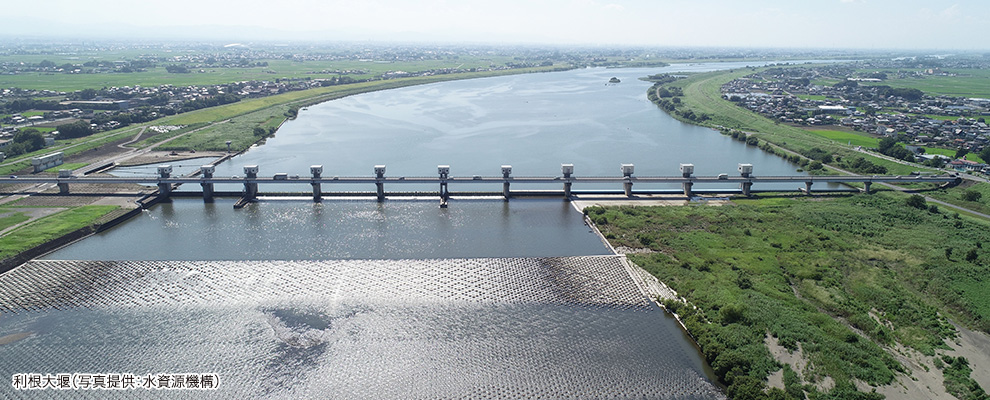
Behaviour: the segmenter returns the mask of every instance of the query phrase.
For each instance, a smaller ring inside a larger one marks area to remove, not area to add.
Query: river
[[[265,199],[235,211],[229,198],[210,204],[178,198],[0,277],[0,338],[18,338],[0,346],[0,374],[217,374],[219,390],[204,393],[222,398],[371,397],[568,397],[721,398],[699,353],[677,324],[639,291],[621,258],[613,256],[570,204],[561,200],[454,199],[448,209],[439,209],[436,199],[323,201]],[[372,175],[372,166],[386,163],[389,176],[434,176],[437,164],[449,164],[453,175],[498,175],[501,164],[512,164],[514,175],[559,175],[561,163],[573,163],[578,176],[617,176],[620,163],[635,163],[637,175],[677,175],[679,163],[694,163],[698,176],[734,172],[738,163],[751,163],[761,175],[794,175],[794,165],[710,130],[675,121],[645,99],[649,83],[636,79],[653,73],[742,67],[750,63],[720,63],[649,69],[589,69],[447,82],[358,95],[308,107],[264,144],[217,167],[217,175],[242,175],[241,166],[259,164],[263,176],[279,172],[306,175],[311,164],[324,164],[324,176]],[[188,391],[135,389],[97,393],[122,397],[174,397]],[[61,392],[46,389],[29,394],[56,398]],[[613,75],[622,83],[606,84]]]

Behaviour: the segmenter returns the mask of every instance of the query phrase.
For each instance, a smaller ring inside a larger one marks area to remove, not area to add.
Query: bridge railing
[[[158,166],[158,176],[103,177],[73,176],[69,170],[61,170],[57,177],[22,176],[0,177],[0,184],[20,183],[43,184],[57,184],[61,193],[69,194],[69,185],[88,184],[93,185],[130,183],[134,184],[157,185],[159,189],[158,197],[168,197],[179,184],[201,184],[204,199],[211,200],[214,194],[214,184],[235,184],[243,186],[242,195],[244,201],[253,201],[258,193],[258,185],[311,184],[314,200],[319,201],[324,193],[322,185],[375,185],[374,195],[384,200],[386,186],[415,184],[422,185],[438,185],[442,204],[449,200],[448,184],[502,184],[502,195],[507,199],[513,195],[511,184],[561,184],[560,194],[567,198],[571,196],[573,184],[616,184],[628,196],[634,196],[633,186],[639,184],[679,184],[685,196],[692,197],[694,184],[734,184],[739,186],[731,192],[750,195],[753,185],[760,183],[804,183],[803,191],[809,194],[814,183],[862,183],[869,194],[871,184],[877,182],[900,183],[922,182],[945,183],[958,183],[961,178],[951,175],[918,175],[896,176],[879,175],[823,176],[754,176],[751,164],[739,164],[739,175],[695,176],[693,164],[681,164],[681,176],[635,176],[633,164],[621,164],[622,176],[575,176],[573,164],[562,164],[560,176],[512,176],[512,166],[502,165],[502,176],[452,176],[448,165],[440,165],[436,176],[407,177],[403,176],[386,176],[386,168],[383,164],[374,167],[375,176],[356,177],[322,176],[323,168],[319,165],[311,166],[309,176],[289,175],[285,173],[277,173],[270,177],[258,177],[260,169],[257,165],[244,166],[244,177],[215,177],[213,165],[202,166],[197,176],[171,176],[172,166],[164,165]]]

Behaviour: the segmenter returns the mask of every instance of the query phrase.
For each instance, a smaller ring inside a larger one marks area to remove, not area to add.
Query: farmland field
[[[915,77],[889,79],[875,85],[885,85],[897,88],[916,88],[930,95],[944,95],[964,97],[990,98],[990,70],[964,69],[944,71],[948,73],[956,74],[956,76],[927,75]]]
[[[861,146],[869,148],[877,146],[878,141],[879,140],[868,135],[835,130],[813,129],[807,129],[807,131],[814,134],[837,142],[844,145]]]

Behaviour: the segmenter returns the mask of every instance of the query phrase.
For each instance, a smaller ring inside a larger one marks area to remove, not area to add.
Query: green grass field
[[[807,129],[808,132],[834,141],[840,144],[852,146],[862,146],[868,148],[875,148],[879,140],[868,135],[835,130],[819,129]]]
[[[932,147],[927,147],[927,146],[923,148],[927,154],[938,154],[946,156],[952,158],[954,158],[957,150],[953,149],[948,149]],[[978,162],[985,162],[979,156],[979,155],[974,153],[970,153],[965,156],[967,160]]]
[[[60,169],[64,169],[73,170],[84,167],[90,164],[87,163],[66,163],[52,169],[56,171]]]
[[[47,242],[84,227],[91,225],[119,207],[115,206],[82,206],[69,209],[40,219],[18,228],[0,238],[0,259],[10,257],[43,243]]]
[[[232,118],[225,122],[219,122],[187,135],[174,140],[156,148],[156,150],[175,151],[203,150],[210,151],[223,151],[227,148],[226,141],[232,141],[231,149],[245,149],[266,136],[255,136],[253,132],[256,127],[268,128],[277,126],[286,118],[284,113],[288,110],[288,106],[282,105],[264,108],[260,110]]]
[[[944,95],[966,97],[990,98],[990,70],[966,69],[948,69],[944,72],[957,74],[957,76],[926,76],[888,79],[880,83],[869,83],[873,85],[885,85],[897,88],[916,88],[930,95]]]
[[[829,99],[826,96],[822,95],[815,95],[797,94],[796,97],[797,97],[804,100],[813,100],[820,101]]]
[[[971,182],[967,181],[957,187],[936,190],[924,193],[927,195],[936,199],[943,201],[985,214],[990,214],[990,183],[976,182]],[[973,191],[981,193],[981,198],[977,201],[967,201],[963,200],[963,194],[967,191]]]
[[[0,230],[9,228],[10,227],[26,221],[30,219],[30,217],[20,212],[15,211],[9,207],[0,208]]]
[[[736,206],[641,207],[589,208],[586,213],[613,245],[650,249],[656,253],[629,255],[630,259],[674,289],[698,310],[671,302],[664,303],[679,313],[717,374],[730,386],[747,382],[738,379],[745,375],[761,382],[777,368],[763,342],[767,334],[775,337],[784,348],[796,349],[799,344],[811,363],[801,374],[806,382],[819,382],[828,376],[837,382],[831,398],[849,398],[853,379],[875,385],[889,384],[904,367],[878,345],[893,346],[896,342],[930,356],[944,348],[943,339],[952,337],[954,330],[944,316],[986,332],[990,330],[990,280],[986,280],[990,251],[979,246],[990,238],[988,223],[909,207],[902,193],[805,198],[779,197],[739,201]],[[976,258],[966,259],[971,251]]]
[[[954,121],[961,117],[953,116],[945,116],[926,114],[922,116],[929,118],[930,119],[949,121]]]
[[[346,75],[358,80],[376,77],[391,71],[413,72],[449,68],[457,68],[464,70],[494,66],[504,66],[506,62],[513,62],[512,56],[487,57],[461,56],[442,60],[383,62],[349,60],[343,61],[326,61],[254,60],[268,62],[268,67],[234,68],[213,68],[195,69],[190,73],[168,73],[165,69],[166,62],[144,72],[79,74],[53,73],[26,73],[15,75],[0,75],[0,87],[16,87],[28,89],[64,91],[73,91],[88,88],[135,86],[151,87],[167,84],[178,86],[209,85],[251,80],[273,81],[288,78],[332,78],[340,75],[331,71],[361,70],[366,73]],[[55,60],[50,55],[47,59],[60,65],[65,62],[81,63],[80,59],[68,60]],[[112,59],[113,54],[105,54],[103,60]],[[40,63],[34,55],[27,59]],[[0,61],[10,58],[20,59],[18,57],[0,57]]]

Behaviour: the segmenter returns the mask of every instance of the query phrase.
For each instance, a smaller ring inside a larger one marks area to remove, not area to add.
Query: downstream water
[[[549,260],[542,257],[607,255],[608,250],[568,203],[558,200],[453,200],[448,209],[439,209],[436,200],[341,201],[267,200],[236,211],[228,198],[206,205],[195,199],[175,199],[111,229],[46,256],[47,260],[109,260],[36,262],[0,277],[0,374],[117,373],[149,374],[216,373],[223,389],[205,393],[214,397],[393,397],[567,397],[720,398],[701,357],[679,327],[639,291],[619,257]],[[449,82],[359,95],[309,107],[281,128],[274,139],[218,167],[216,175],[243,175],[242,165],[260,164],[262,176],[282,172],[307,176],[310,164],[324,164],[324,176],[373,175],[372,166],[386,163],[389,176],[435,176],[437,164],[450,164],[452,175],[498,175],[500,165],[511,164],[515,176],[560,175],[560,163],[574,163],[577,176],[617,176],[620,163],[635,163],[637,175],[677,175],[679,163],[694,163],[698,176],[734,172],[738,163],[754,163],[757,175],[793,175],[795,166],[710,130],[676,122],[647,101],[640,77],[679,68],[652,69],[594,69]],[[113,392],[114,397],[174,396],[189,392],[133,390]],[[743,67],[745,63],[683,66],[695,71]],[[66,394],[47,389],[29,394],[44,397]],[[606,85],[612,75],[623,82]],[[0,395],[14,393],[8,385]]]

